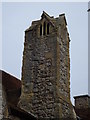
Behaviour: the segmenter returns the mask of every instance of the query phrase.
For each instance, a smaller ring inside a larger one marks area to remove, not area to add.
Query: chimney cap
[[[80,95],[78,96],[74,96],[74,99],[81,98],[85,98],[86,97],[90,98],[90,96],[88,95]]]

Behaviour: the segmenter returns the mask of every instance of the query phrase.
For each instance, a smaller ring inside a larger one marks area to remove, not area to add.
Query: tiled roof
[[[36,118],[33,114],[29,113],[28,113],[20,108],[18,107],[17,106],[21,93],[21,81],[15,77],[1,70],[0,71],[0,84],[1,82],[4,89],[5,94],[7,95],[6,100],[7,98],[8,105],[10,109],[11,113],[9,114],[13,114],[12,115],[17,117],[21,119],[19,120],[33,120],[31,119],[36,120]],[[7,119],[9,120],[9,118]]]
[[[17,105],[17,104],[19,100],[19,98],[21,94],[21,81],[15,77],[5,72],[0,70],[0,82],[1,82],[4,89],[4,91],[7,96],[7,102],[11,104]]]
[[[25,111],[18,107],[16,107],[12,105],[10,106],[11,114],[18,117],[19,118],[21,119],[19,120],[37,120],[36,116],[35,116],[32,114]]]
[[[90,120],[90,108],[84,109],[85,108],[81,109],[76,109],[75,107],[75,111],[77,115],[78,116],[82,119],[80,120]]]
[[[1,76],[2,74],[2,79],[1,78],[0,80],[2,80],[2,86],[3,85],[5,90],[10,91],[11,90],[15,90],[21,88],[21,81],[15,77],[5,72],[0,70]]]

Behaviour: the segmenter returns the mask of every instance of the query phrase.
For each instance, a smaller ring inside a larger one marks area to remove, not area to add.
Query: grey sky
[[[89,35],[90,31],[90,10],[88,13],[88,92],[90,96],[90,33]],[[90,1],[88,4],[88,9],[90,9]]]
[[[71,75],[70,80],[71,78],[71,97],[72,101],[73,101],[72,97],[75,95],[87,94],[88,92],[88,15],[87,11],[88,7],[88,3],[83,2],[79,3],[80,2],[72,3],[32,3],[28,2],[30,3],[3,3],[2,8],[2,55],[3,59],[2,66],[3,70],[4,70],[13,75],[21,79],[21,74],[22,58],[24,43],[24,32],[30,25],[33,20],[41,19],[40,18],[41,13],[42,15],[43,10],[47,12],[50,15],[55,17],[59,16],[59,14],[65,13],[68,25],[68,30],[70,34],[70,40],[71,38],[70,46],[70,50],[71,66],[70,64],[71,70]]]

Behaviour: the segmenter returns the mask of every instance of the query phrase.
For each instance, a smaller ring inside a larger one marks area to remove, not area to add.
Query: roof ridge
[[[42,16],[44,14],[49,17],[51,18],[44,10]]]

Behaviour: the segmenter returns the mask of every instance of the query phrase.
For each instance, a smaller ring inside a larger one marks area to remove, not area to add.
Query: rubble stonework
[[[79,95],[81,96],[76,96],[74,97],[75,101],[75,108],[74,106],[75,112],[77,115],[81,120],[90,120],[90,96],[88,95]]]
[[[14,107],[17,107],[17,104],[19,100],[19,98],[21,94],[21,81],[13,76],[1,70],[0,71],[0,120],[16,120],[20,119],[16,116],[12,114],[11,109],[12,107],[14,110]]]
[[[90,108],[90,96],[86,95],[79,95],[81,96],[76,96],[74,97],[75,101],[75,108],[80,109],[82,109],[85,108],[83,109]]]
[[[70,101],[70,68],[69,47],[69,35],[67,29],[67,25],[65,17],[65,15],[63,14],[56,18],[52,17],[50,17],[47,13],[43,12],[43,13],[40,20],[34,21],[33,21],[31,26],[25,31],[25,39],[23,57],[22,78],[22,91],[19,106],[27,112],[30,113],[34,114],[36,117],[41,118],[71,118],[72,120],[76,117],[74,112],[73,107]]]
[[[3,108],[2,103],[3,105],[3,101],[2,88],[2,73],[0,71],[0,119],[4,118],[3,117]]]

